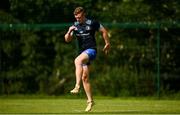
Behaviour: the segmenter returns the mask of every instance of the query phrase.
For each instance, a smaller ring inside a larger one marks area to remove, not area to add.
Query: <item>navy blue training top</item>
[[[86,19],[85,23],[74,22],[74,25],[77,29],[74,30],[74,35],[77,37],[79,49],[80,51],[81,52],[87,49],[91,48],[96,49],[96,43],[95,36],[95,32],[99,30],[100,26],[100,23],[94,20]]]

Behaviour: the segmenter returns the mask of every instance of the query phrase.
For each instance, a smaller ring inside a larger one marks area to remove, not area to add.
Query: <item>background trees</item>
[[[139,28],[135,26],[128,28],[121,28],[122,26],[117,27],[119,23],[147,23],[152,24],[156,22],[164,24],[160,31],[160,47],[161,87],[161,93],[179,92],[180,87],[178,83],[180,79],[179,76],[180,72],[179,63],[179,54],[178,54],[180,42],[179,32],[179,28],[167,27],[166,23],[176,24],[179,20],[180,16],[180,3],[176,0],[120,0],[113,0],[109,1],[105,0],[83,0],[70,1],[60,0],[20,0],[2,0],[0,4],[0,24],[47,24],[72,23],[74,20],[73,11],[76,6],[84,6],[87,11],[87,15],[98,20],[108,28],[112,46],[111,53],[106,57],[101,50],[104,44],[102,38],[97,33],[98,53],[97,59],[92,66],[92,76],[91,78],[95,93],[101,95],[122,96],[156,95],[156,75],[157,70],[156,66],[157,60],[157,36],[157,29]],[[74,84],[74,73],[73,60],[76,54],[76,42],[75,40],[70,44],[65,43],[63,37],[65,32],[68,28],[68,24],[58,29],[47,28],[39,29],[40,28],[28,29],[28,27],[12,29],[10,25],[8,30],[1,27],[0,32],[0,83],[0,94],[12,94],[16,93],[29,94],[35,93],[52,94],[65,94]],[[116,27],[110,26],[112,24],[116,25]]]

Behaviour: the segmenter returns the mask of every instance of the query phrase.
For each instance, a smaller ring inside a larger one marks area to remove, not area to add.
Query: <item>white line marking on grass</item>
[[[85,111],[79,110],[72,110],[75,112],[83,112]]]
[[[93,113],[90,112],[86,113],[78,113],[80,114],[69,113],[65,114],[67,113],[26,113],[28,114],[22,113],[12,113],[8,114],[10,113],[6,113],[4,114],[0,113],[0,115],[88,115],[86,114],[91,115],[141,115],[139,114],[132,114],[126,113],[128,114],[124,113]],[[165,114],[168,115],[180,115],[180,114]],[[144,115],[153,115],[151,114],[141,114]],[[165,115],[163,114],[153,114],[156,115]]]

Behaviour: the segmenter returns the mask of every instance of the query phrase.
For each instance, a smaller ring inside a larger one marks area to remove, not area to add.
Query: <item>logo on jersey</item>
[[[86,30],[90,30],[91,29],[90,26],[86,26]]]
[[[78,32],[81,34],[84,32],[82,30]]]

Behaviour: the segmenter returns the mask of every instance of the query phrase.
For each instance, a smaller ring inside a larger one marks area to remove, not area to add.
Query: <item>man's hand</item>
[[[107,56],[108,52],[109,54],[110,47],[110,43],[106,43],[103,49],[103,50]]]
[[[72,27],[69,27],[69,32],[68,30],[69,34],[74,30],[77,29],[75,26],[70,26]]]
[[[67,33],[66,33],[64,37],[65,37],[65,41],[68,42],[70,42],[72,39],[73,34],[72,31],[76,29],[78,29],[74,26],[70,26],[72,27],[69,27],[69,29]]]

